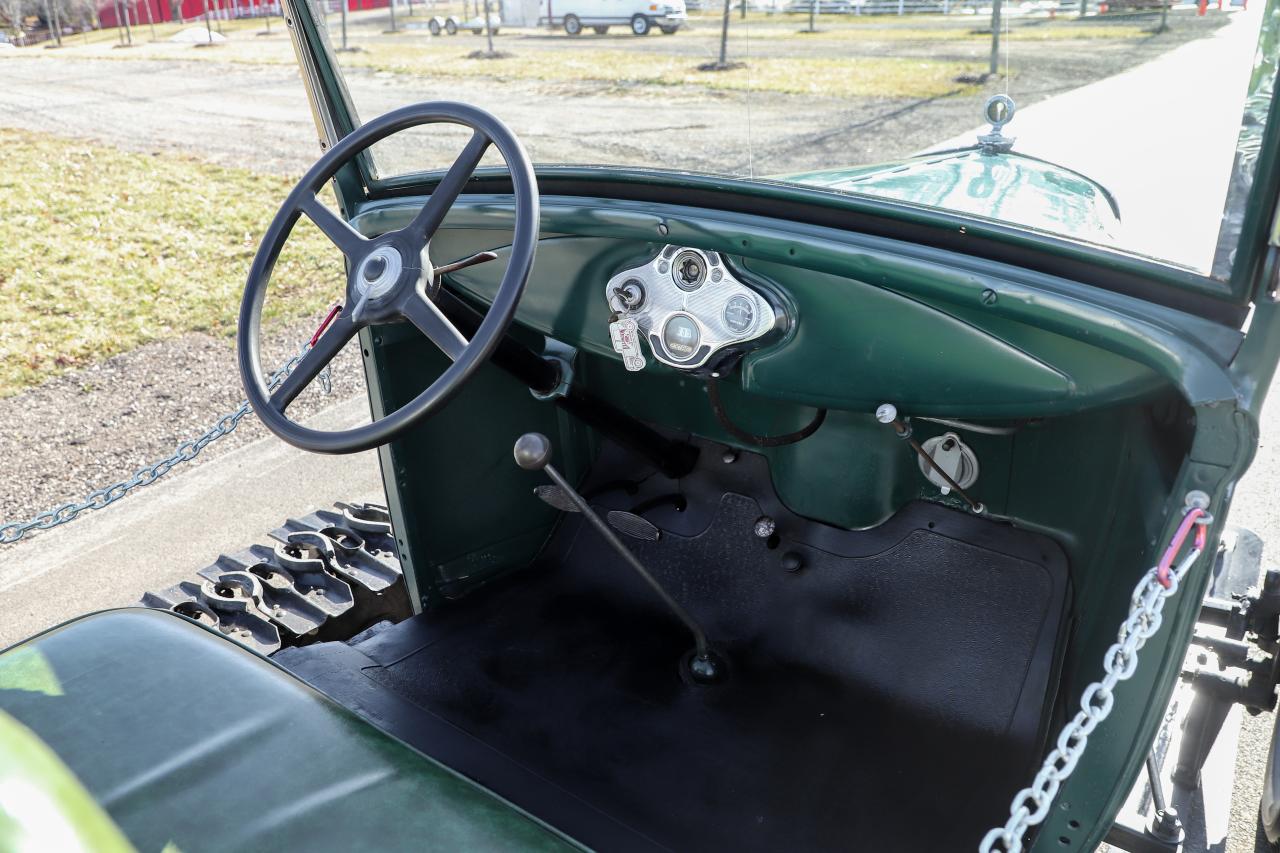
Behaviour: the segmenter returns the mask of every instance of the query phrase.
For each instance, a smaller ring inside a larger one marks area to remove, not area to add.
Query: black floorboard
[[[747,497],[743,483],[761,481],[744,471],[736,484],[704,471],[679,486],[690,502],[683,512],[668,504],[648,514],[667,532],[657,544],[629,540],[646,565],[701,622],[731,668],[730,679],[715,687],[692,686],[678,664],[692,646],[689,634],[579,517],[570,515],[540,563],[444,612],[416,617],[360,646],[374,664],[363,673],[384,690],[457,728],[554,789],[566,792],[567,809],[529,810],[592,846],[607,850],[635,846],[596,821],[586,830],[571,811],[583,806],[659,846],[677,850],[974,850],[986,828],[1000,821],[1011,795],[1026,783],[1042,742],[1043,710],[1050,695],[1066,591],[1066,568],[1060,551],[1044,538],[928,503],[912,504],[870,531],[843,531],[789,516],[769,493]],[[456,758],[451,763],[520,805],[531,788],[528,776],[505,783],[492,773],[472,772]],[[774,514],[782,535],[772,548],[751,531],[764,513]],[[598,494],[601,507],[631,506],[647,496]],[[797,573],[780,569],[786,552],[804,561]],[[675,486],[648,480],[650,494]]]

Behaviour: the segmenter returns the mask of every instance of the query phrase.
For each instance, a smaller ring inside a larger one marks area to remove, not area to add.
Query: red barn
[[[120,26],[120,9],[127,7],[130,26],[144,26],[150,21],[158,22],[203,20],[206,9],[212,17],[225,19],[259,16],[269,9],[271,14],[280,15],[278,0],[119,0],[119,4],[112,0],[99,0],[98,14],[103,29]],[[388,0],[346,0],[350,11],[387,7]],[[331,11],[338,11],[341,0],[328,0],[327,5]]]

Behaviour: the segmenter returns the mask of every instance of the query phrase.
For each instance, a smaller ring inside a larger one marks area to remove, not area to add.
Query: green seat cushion
[[[214,633],[171,613],[127,608],[87,616],[47,632],[0,654],[0,707],[31,729],[60,757],[142,853],[154,851],[379,850],[576,850],[569,842],[516,808],[365,722],[268,661]]]

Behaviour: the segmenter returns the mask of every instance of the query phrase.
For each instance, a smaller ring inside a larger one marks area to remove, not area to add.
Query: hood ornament
[[[1001,131],[1004,126],[1012,120],[1016,109],[1014,101],[1008,95],[995,95],[987,100],[984,110],[985,119],[992,125],[989,133],[978,135],[978,141],[983,155],[992,155],[1010,152],[1016,139],[1004,136]]]

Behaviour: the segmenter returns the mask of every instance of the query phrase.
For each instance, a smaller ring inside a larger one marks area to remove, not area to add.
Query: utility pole
[[[397,26],[395,14],[395,4],[396,0],[389,0],[388,5],[390,13],[390,23],[391,25],[390,32],[394,33],[397,32]]]
[[[488,51],[490,56],[494,56],[492,25],[490,11],[490,0],[484,0],[484,5],[485,27],[488,45]]]
[[[810,8],[808,32],[812,33],[816,32],[816,16],[818,4],[818,0],[810,0]]]
[[[348,14],[348,4],[349,0],[339,0],[340,9],[342,47],[340,49],[344,52],[349,51],[348,40],[347,22]]]
[[[989,66],[989,74],[994,76],[997,72],[999,65],[999,47],[1002,11],[1002,0],[993,0],[991,30],[992,28],[992,45]]]

